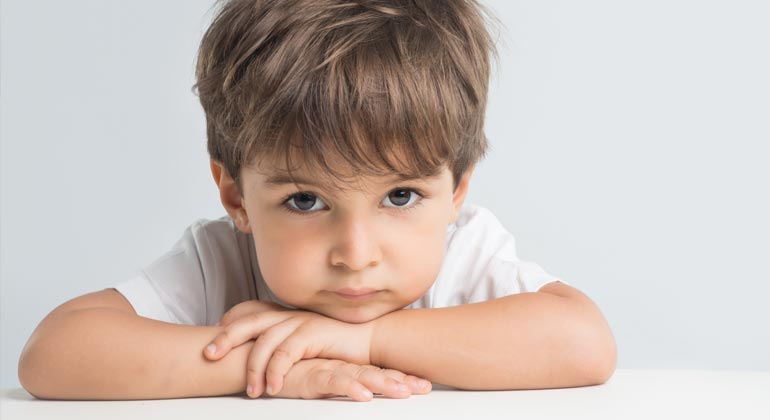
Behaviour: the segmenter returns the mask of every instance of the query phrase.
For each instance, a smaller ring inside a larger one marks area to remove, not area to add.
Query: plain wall
[[[515,236],[520,258],[535,262],[589,295],[600,307],[614,331],[619,351],[618,368],[770,369],[769,293],[770,135],[770,5],[761,1],[495,1],[488,1],[506,27],[501,34],[499,69],[491,83],[486,130],[491,146],[489,155],[476,169],[468,200],[492,209]],[[203,111],[191,90],[197,45],[211,17],[212,1],[51,1],[1,1],[0,135],[2,139],[1,274],[2,388],[17,387],[17,359],[34,328],[50,310],[73,297],[112,286],[125,279],[169,249],[193,220],[225,215],[209,170]]]

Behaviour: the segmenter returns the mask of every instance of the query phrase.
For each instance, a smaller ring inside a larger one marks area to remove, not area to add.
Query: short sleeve
[[[166,308],[158,293],[154,288],[150,280],[143,274],[138,274],[133,277],[114,286],[113,288],[123,295],[131,304],[138,315],[144,317],[171,323],[179,323],[179,320],[172,317]]]
[[[506,229],[492,212],[481,206],[466,203],[462,208],[454,227],[449,233],[447,243],[447,251],[438,278],[427,295],[412,305],[412,307],[442,307],[486,301],[513,294],[539,291],[544,285],[556,281],[568,284],[559,277],[549,273],[536,263],[522,260],[517,255],[515,237]]]
[[[259,271],[251,234],[241,232],[228,215],[214,220],[200,219],[189,226],[170,250],[135,275],[114,287],[119,292],[124,295],[140,316],[177,324],[204,326],[215,325],[227,310],[240,302],[258,298],[256,283]]]
[[[539,265],[533,262],[517,259],[513,261],[511,260],[494,258],[490,263],[489,277],[491,282],[498,282],[512,279],[516,280],[507,282],[508,289],[505,295],[520,293],[537,292],[544,286],[552,282],[557,281],[568,285],[567,282],[558,277],[548,273]]]
[[[197,223],[187,228],[182,236],[167,253],[160,257],[131,278],[114,286],[133,306],[138,315],[170,323],[192,325],[204,325],[206,316],[206,292],[196,236],[199,227]]]

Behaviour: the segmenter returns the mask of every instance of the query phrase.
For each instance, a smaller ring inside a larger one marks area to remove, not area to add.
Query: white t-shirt
[[[203,326],[215,325],[226,311],[238,303],[252,299],[268,300],[292,309],[296,308],[280,300],[271,292],[260,273],[252,236],[239,231],[228,215],[215,220],[200,219],[188,227],[172,249],[131,278],[114,286],[133,306],[138,315],[170,323]],[[448,226],[446,237],[447,250],[437,278],[426,294],[404,308],[438,308],[485,301],[513,294],[538,291],[545,284],[555,281],[565,282],[547,273],[537,264],[517,259],[514,236],[507,231],[490,210],[465,202],[455,223]]]

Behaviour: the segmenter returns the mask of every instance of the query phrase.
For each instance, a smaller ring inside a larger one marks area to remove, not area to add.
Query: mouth
[[[344,299],[357,301],[370,299],[376,296],[380,291],[372,289],[364,289],[353,291],[346,289],[340,289],[344,291],[338,291],[332,292],[336,295]]]

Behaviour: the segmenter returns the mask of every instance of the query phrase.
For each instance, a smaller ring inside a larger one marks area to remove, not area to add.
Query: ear
[[[454,223],[457,219],[461,208],[465,200],[468,190],[470,179],[475,168],[475,163],[469,167],[462,176],[460,181],[453,195],[452,204],[452,215],[449,224]]]
[[[229,215],[235,223],[239,230],[245,233],[251,233],[247,214],[244,205],[244,200],[234,181],[220,163],[211,158],[210,163],[212,173],[215,183],[219,189],[221,202]]]

